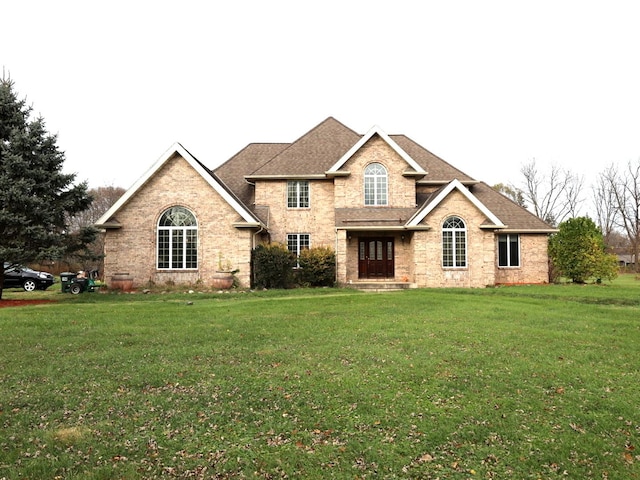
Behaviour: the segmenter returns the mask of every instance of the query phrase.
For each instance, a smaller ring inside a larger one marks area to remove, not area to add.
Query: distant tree
[[[88,208],[91,202],[86,183],[74,185],[75,175],[61,173],[65,157],[56,145],[57,137],[47,132],[43,117],[31,118],[32,109],[23,100],[19,100],[14,90],[12,81],[4,76],[0,80],[0,263],[25,263],[59,258],[81,248],[95,237],[96,229],[86,228],[70,236],[67,219]],[[0,300],[4,283],[4,269],[0,267]]]
[[[493,185],[493,189],[509,198],[519,205],[525,208],[527,207],[525,199],[523,192],[519,188],[501,183]]]
[[[93,225],[126,191],[123,187],[103,186],[102,187],[92,188],[88,190],[88,194],[92,197],[93,201],[88,208],[74,215],[69,218],[69,227],[71,231],[77,231],[84,227]]]
[[[68,222],[70,234],[77,235],[87,228],[92,226],[126,191],[123,187],[103,186],[102,187],[92,188],[87,191],[93,200],[89,208],[70,217]],[[71,270],[75,270],[80,269],[88,271],[96,270],[103,271],[104,251],[104,240],[105,236],[104,232],[99,232],[93,241],[87,244],[82,248],[60,260],[66,265],[66,269]]]
[[[521,167],[521,172],[524,178],[524,185],[523,194],[526,201],[530,204],[534,214],[551,225],[556,225],[567,218],[577,216],[579,206],[582,201],[581,195],[583,188],[584,178],[575,174],[568,170],[563,170],[554,164],[546,175],[538,170],[535,160],[529,162]]]
[[[617,276],[617,258],[613,255],[606,253],[602,232],[589,217],[575,217],[559,224],[559,231],[550,238],[549,245],[549,254],[555,271],[561,276],[567,277],[575,283],[584,283],[590,278],[611,280]]]
[[[629,162],[625,171],[620,172],[613,164],[600,174],[600,180],[606,193],[604,198],[612,203],[609,208],[614,209],[614,219],[612,223],[626,235],[629,247],[629,252],[634,258],[636,271],[640,272],[640,263],[638,259],[640,255],[640,160],[634,163]]]
[[[613,165],[599,175],[593,188],[593,198],[596,214],[596,222],[603,234],[605,244],[610,247],[614,247],[613,243],[616,241],[616,219],[618,215],[618,211],[614,185],[616,182],[617,173]]]

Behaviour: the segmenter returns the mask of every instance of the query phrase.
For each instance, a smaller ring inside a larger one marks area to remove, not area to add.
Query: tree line
[[[635,265],[635,270],[640,272],[638,259],[640,247],[640,161],[630,161],[622,168],[612,163],[599,173],[590,190],[585,188],[583,176],[555,165],[546,170],[540,169],[534,159],[522,165],[520,171],[522,178],[521,186],[498,184],[493,187],[552,226],[558,227],[570,219],[581,218],[581,212],[590,192],[593,209],[586,217],[591,219],[602,234],[604,246],[611,253],[626,254]]]

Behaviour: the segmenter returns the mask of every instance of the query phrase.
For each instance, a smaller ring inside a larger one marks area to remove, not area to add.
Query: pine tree
[[[67,222],[70,217],[88,208],[92,200],[87,191],[86,182],[74,185],[75,175],[62,173],[65,156],[57,147],[57,137],[47,132],[43,117],[32,118],[32,109],[16,95],[12,80],[4,77],[0,79],[0,264],[7,262],[18,264],[58,258],[72,250],[81,248],[97,233],[91,228],[70,235]],[[0,271],[0,300],[4,281],[4,267]]]

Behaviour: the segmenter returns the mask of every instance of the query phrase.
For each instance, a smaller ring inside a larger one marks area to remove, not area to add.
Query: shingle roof
[[[249,177],[272,176],[287,176],[322,175],[362,137],[330,116],[324,121],[295,141],[257,169],[246,173]]]
[[[511,230],[523,232],[528,231],[539,231],[541,230],[550,232],[557,231],[545,222],[507,197],[498,192],[485,183],[481,182],[469,188],[472,193],[507,226],[505,230]]]
[[[463,183],[475,180],[474,179],[412,140],[404,135],[390,135],[391,138],[420,165],[427,171],[427,175],[422,179],[425,182],[448,182],[454,179],[458,179]]]
[[[215,169],[214,173],[228,188],[232,190],[241,201],[248,207],[252,207],[253,201],[254,190],[245,179],[245,175],[261,167],[279,153],[290,145],[286,143],[253,143],[244,148],[230,159]]]
[[[255,213],[254,190],[247,180],[262,178],[306,178],[321,177],[355,145],[362,139],[363,135],[358,134],[332,117],[329,117],[292,143],[256,143],[250,144],[212,172],[238,198]],[[550,232],[555,230],[530,212],[482,182],[477,181],[404,135],[388,135],[394,142],[428,173],[417,182],[424,184],[446,185],[455,179],[468,186],[470,192],[494,215],[505,225],[507,231],[541,231]],[[356,208],[336,209],[336,225],[365,226],[401,226],[418,211],[423,209],[436,197],[435,192],[418,208]]]
[[[335,218],[336,226],[341,227],[373,226],[386,227],[395,227],[404,226],[417,210],[416,208],[402,208],[386,207],[384,208],[377,207],[373,208],[335,208]]]

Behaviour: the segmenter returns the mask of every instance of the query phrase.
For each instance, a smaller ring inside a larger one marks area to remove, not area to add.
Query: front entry
[[[368,237],[359,239],[359,270],[358,274],[359,278],[367,278],[371,279],[380,278],[394,278],[394,241],[392,237]]]

